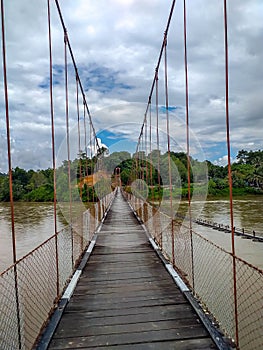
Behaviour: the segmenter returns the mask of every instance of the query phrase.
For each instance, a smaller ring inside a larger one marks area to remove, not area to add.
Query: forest
[[[115,152],[105,157],[102,149],[99,156],[89,159],[84,152],[80,153],[79,157],[73,161],[65,161],[56,170],[56,192],[59,200],[68,201],[71,195],[73,200],[77,200],[81,196],[82,202],[97,201],[96,184],[101,183],[108,188],[115,185],[115,168],[119,168],[121,182],[128,190],[133,181],[139,177],[145,181],[150,189],[151,195],[159,197],[161,187],[164,194],[169,185],[168,154],[155,150],[146,155],[143,151],[132,155],[128,152]],[[14,201],[47,202],[54,200],[54,172],[52,168],[37,170],[26,170],[16,167],[12,171],[12,188]],[[232,165],[233,195],[263,194],[263,150],[252,151],[240,150],[236,156],[236,160]],[[207,160],[203,162],[190,158],[191,166],[190,170],[191,188],[195,185],[199,187],[201,192],[206,186],[207,196],[227,196],[229,192],[228,177],[228,167],[216,165]],[[187,158],[186,154],[182,152],[170,152],[172,185],[174,193],[183,197],[187,197],[188,189]],[[8,174],[0,174],[0,201],[8,202],[10,199]],[[91,179],[97,173],[101,177],[92,183]],[[71,190],[70,194],[69,183]]]

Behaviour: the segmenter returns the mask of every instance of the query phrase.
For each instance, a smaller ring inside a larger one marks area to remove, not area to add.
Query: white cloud
[[[94,123],[98,131],[114,124],[130,122],[140,123],[143,118],[171,3],[160,0],[68,0],[61,3],[61,8],[79,70]],[[13,143],[13,166],[39,167],[39,162],[27,150],[29,144],[36,154],[40,153],[44,163],[48,164],[50,160],[50,111],[48,86],[49,80],[49,69],[46,2],[39,0],[7,0],[5,4],[7,55],[10,108],[10,120]],[[197,0],[188,4],[188,18],[189,108],[190,127],[210,159],[221,158],[224,162],[225,124],[224,43],[222,0]],[[229,29],[229,83],[231,135],[233,153],[242,148],[249,149],[262,149],[263,109],[263,64],[263,48],[262,44],[263,24],[261,16],[263,9],[261,0],[252,0],[244,2],[233,0],[228,3]],[[168,39],[169,105],[181,107],[178,111],[180,117],[184,118],[185,110],[183,48],[182,1],[177,1]],[[54,3],[51,1],[54,75],[54,103],[56,140],[57,148],[65,135],[64,49],[63,34]],[[69,109],[70,125],[76,125],[76,102],[74,73],[69,73]],[[163,65],[162,61],[160,72],[160,106],[165,104]],[[5,143],[1,138],[1,169],[5,160]],[[1,83],[0,112],[4,116],[3,88]],[[140,130],[135,128],[130,137],[136,140]],[[1,137],[5,134],[5,124],[0,120]],[[171,134],[175,137],[176,124],[171,124]],[[123,106],[133,106],[132,112]]]
[[[214,161],[214,163],[215,165],[224,166],[228,164],[228,160],[227,155],[224,156],[219,158],[219,159]]]

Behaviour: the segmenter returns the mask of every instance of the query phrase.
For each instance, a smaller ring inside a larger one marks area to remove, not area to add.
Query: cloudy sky
[[[102,143],[112,150],[126,149],[134,152],[143,119],[172,0],[60,0],[60,4],[95,128]],[[12,159],[13,166],[36,169],[51,167],[51,137],[49,95],[49,68],[46,0],[5,0],[5,11]],[[198,158],[202,150],[203,157],[219,164],[224,164],[226,154],[224,66],[223,0],[197,0],[187,1],[189,81],[189,113],[191,132],[191,153]],[[228,4],[229,30],[230,123],[233,159],[240,149],[262,149],[263,109],[263,4],[262,0],[229,0]],[[185,149],[184,130],[185,108],[183,52],[183,23],[182,0],[177,0],[168,38],[169,102],[171,122],[170,132],[173,148],[177,150]],[[64,67],[63,34],[54,1],[51,1],[53,58],[56,153],[60,153],[65,137]],[[5,172],[7,168],[5,112],[4,107],[2,69],[1,71],[0,120],[0,172]],[[77,126],[75,81],[71,63],[69,61],[69,103],[70,129],[76,134]],[[159,107],[161,128],[165,129],[163,64],[161,62]]]

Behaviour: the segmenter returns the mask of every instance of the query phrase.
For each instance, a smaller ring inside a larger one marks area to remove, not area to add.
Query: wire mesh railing
[[[114,196],[114,192],[112,192],[98,202],[94,203],[93,207],[84,212],[82,216],[79,220],[83,223],[81,231],[75,229],[69,225],[55,235],[50,238],[0,275],[0,349],[10,350],[19,349],[27,350],[32,348],[41,330],[45,325],[56,306],[59,299],[68,283],[75,269],[101,220],[110,204]],[[57,283],[59,286],[57,295]]]
[[[132,194],[124,192],[126,197],[146,227],[149,233],[158,245],[165,257],[171,262],[195,295],[203,309],[224,334],[235,342],[237,338],[241,350],[263,349],[263,301],[262,297],[263,283],[263,271],[218,246],[198,233],[190,229],[188,223],[173,220],[166,214],[155,208],[150,204]],[[233,263],[234,259],[236,268],[233,276]],[[237,282],[236,291],[234,287],[234,276]],[[235,300],[237,307],[237,315],[235,315]],[[174,235],[174,243],[171,241]],[[236,317],[238,322],[236,325]]]
[[[17,312],[16,291],[16,285],[15,270],[12,266],[1,275],[0,282],[0,321],[1,325],[0,332],[0,344],[1,348],[6,349],[15,349],[19,348],[20,337],[19,333],[19,321]]]

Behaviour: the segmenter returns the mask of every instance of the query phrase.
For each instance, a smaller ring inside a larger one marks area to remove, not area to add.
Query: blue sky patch
[[[103,130],[99,132],[98,131],[97,135],[101,140],[103,144],[104,144],[109,148],[110,152],[110,153],[122,151],[126,151],[131,153],[132,154],[135,152],[136,148],[137,141],[134,141],[127,137],[125,134],[117,132],[113,132],[109,130]]]
[[[109,147],[117,142],[125,140],[125,136],[119,133],[114,133],[108,130],[103,130],[97,133],[97,137],[98,137],[102,140],[102,144],[103,143]]]
[[[218,159],[223,157],[227,155],[227,147],[226,142],[219,142],[215,141],[214,143],[208,142],[207,143],[205,146],[205,151],[207,155],[207,159],[211,159],[212,162],[217,161]],[[231,149],[231,156],[232,160],[236,160],[236,156],[238,151],[238,149],[232,146]]]
[[[119,91],[124,90],[130,90],[134,87],[121,81],[120,76],[121,71],[115,71],[110,69],[106,67],[100,67],[95,64],[86,67],[82,66],[78,67],[78,72],[81,80],[83,83],[84,90],[87,91],[91,89],[98,91],[104,94],[111,93],[114,89]],[[53,86],[61,85],[64,80],[64,66],[55,64],[53,67]],[[48,89],[50,84],[50,80],[47,76],[38,86],[39,88],[44,89]],[[68,74],[69,80],[75,79],[75,73],[73,65],[69,63],[68,68]]]
[[[172,112],[178,109],[180,107],[174,106],[168,106],[168,111],[171,112]],[[166,106],[160,106],[159,109],[161,113],[166,113]]]
[[[121,72],[112,70],[106,67],[100,67],[96,65],[92,65],[87,68],[82,68],[79,70],[80,76],[84,77],[84,87],[85,91],[92,89],[100,92],[105,94],[110,92],[114,90],[130,90],[133,88],[132,86],[120,81],[120,77],[119,76]]]
[[[64,67],[65,66],[56,64],[54,65],[53,66],[53,86],[57,86],[63,83],[64,82],[64,78],[65,72]],[[49,89],[50,83],[50,77],[48,76],[49,77],[45,77],[42,82],[37,86],[40,88],[45,89]],[[74,65],[70,64],[68,66],[68,72],[69,76],[72,76],[74,72],[73,66]]]

